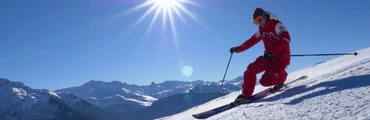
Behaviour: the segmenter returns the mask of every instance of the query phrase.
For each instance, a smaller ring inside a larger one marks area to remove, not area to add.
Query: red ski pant
[[[263,86],[272,86],[281,83],[285,82],[286,78],[287,78],[287,74],[285,70],[287,66],[288,65],[285,65],[275,64],[270,61],[268,61],[264,60],[262,56],[260,56],[252,63],[247,67],[247,69],[244,73],[244,81],[242,86],[243,90],[242,91],[244,96],[248,96],[246,97],[252,96],[256,84],[257,74],[262,72],[265,71],[260,80],[260,84]]]

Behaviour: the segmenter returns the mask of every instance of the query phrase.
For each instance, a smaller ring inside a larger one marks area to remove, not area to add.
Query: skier
[[[265,87],[270,86],[274,86],[273,89],[278,89],[283,87],[288,74],[285,70],[290,63],[290,57],[280,57],[278,56],[290,55],[290,35],[286,28],[276,15],[257,7],[252,14],[253,23],[259,26],[257,30],[252,37],[239,46],[233,47],[229,50],[232,55],[234,52],[239,53],[244,51],[250,48],[259,42],[263,39],[265,50],[264,55],[257,58],[254,62],[249,64],[244,74],[244,81],[242,87],[242,93],[236,99],[236,101],[241,100],[248,100],[253,94],[257,78],[256,75],[261,72],[265,71],[260,80],[260,84]]]

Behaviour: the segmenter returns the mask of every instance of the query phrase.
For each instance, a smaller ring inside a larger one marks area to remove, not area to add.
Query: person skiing
[[[247,50],[259,42],[263,39],[265,50],[263,56],[259,56],[254,62],[250,63],[244,73],[244,80],[242,86],[242,93],[236,99],[236,101],[246,99],[244,98],[250,99],[254,91],[255,86],[258,73],[264,72],[260,80],[260,84],[265,87],[270,86],[274,86],[273,89],[278,89],[283,87],[288,74],[285,70],[290,63],[290,57],[281,57],[286,55],[290,55],[290,44],[289,46],[291,40],[290,35],[286,28],[277,16],[268,11],[266,12],[261,8],[257,7],[252,14],[252,22],[258,26],[257,31],[247,40],[239,46],[233,47],[229,50],[231,54],[235,53],[239,53]]]

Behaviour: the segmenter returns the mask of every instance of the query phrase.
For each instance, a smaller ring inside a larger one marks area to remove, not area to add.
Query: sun
[[[155,0],[156,4],[159,4],[161,6],[168,7],[173,5],[177,2],[179,1],[173,0]]]
[[[183,15],[184,13],[189,17],[208,29],[208,28],[183,5],[188,4],[189,4],[201,7],[205,7],[203,6],[190,0],[146,0],[146,1],[123,12],[125,14],[131,13],[139,10],[145,8],[147,8],[146,12],[137,20],[130,26],[129,30],[133,30],[142,22],[146,19],[148,15],[153,14],[154,14],[153,18],[151,20],[148,28],[147,29],[145,34],[148,34],[152,29],[154,24],[158,18],[161,13],[162,15],[162,26],[166,26],[166,24],[170,24],[172,33],[173,33],[174,41],[177,42],[178,40],[176,30],[175,22],[174,18],[176,14],[177,15],[183,23],[187,24]],[[169,20],[169,23],[166,21]]]

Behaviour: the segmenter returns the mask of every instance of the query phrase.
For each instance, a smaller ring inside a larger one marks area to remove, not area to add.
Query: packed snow
[[[344,56],[309,67],[289,74],[287,82],[305,75],[308,76],[308,79],[295,82],[286,91],[277,93],[247,105],[242,105],[224,112],[220,113],[209,118],[211,120],[222,120],[269,119],[277,119],[281,120],[296,119],[302,120],[309,119],[365,119],[370,120],[370,90],[370,48],[357,51],[360,55],[356,56]],[[242,92],[235,92],[213,100],[204,104],[197,106],[178,114],[162,118],[159,119],[163,120],[189,120],[194,119],[191,115],[209,110],[231,102]],[[267,88],[257,85],[254,94]]]

